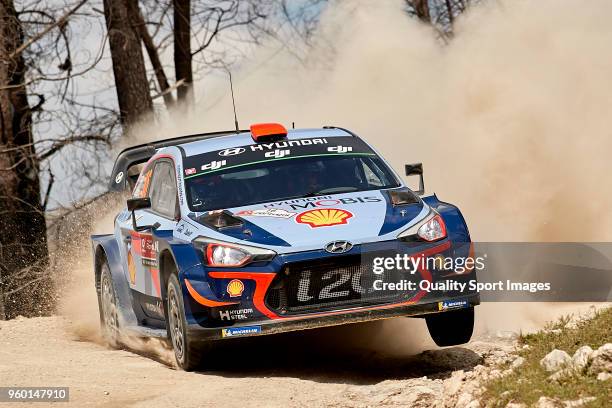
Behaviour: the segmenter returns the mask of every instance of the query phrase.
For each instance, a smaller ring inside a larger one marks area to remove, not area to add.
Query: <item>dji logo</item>
[[[276,149],[276,150],[270,152],[266,152],[265,155],[265,157],[270,158],[281,158],[286,156],[290,154],[290,150],[280,150]]]
[[[221,167],[226,165],[226,160],[222,160],[224,161],[213,161],[210,163],[203,165],[202,164],[201,170],[215,170],[221,168]]]
[[[340,146],[332,147],[328,147],[328,151],[330,152],[345,153],[350,152],[354,149],[351,147],[347,147],[339,145]]]

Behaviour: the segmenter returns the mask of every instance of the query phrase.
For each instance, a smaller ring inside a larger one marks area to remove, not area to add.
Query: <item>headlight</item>
[[[421,226],[418,230],[417,235],[421,238],[425,240],[430,242],[435,241],[442,239],[446,237],[446,228],[444,222],[442,218],[439,214],[437,214]]]
[[[431,242],[443,239],[447,236],[446,226],[441,216],[436,212],[432,210],[428,216],[423,220],[403,231],[396,237],[399,239],[407,240],[420,239]]]
[[[271,260],[277,254],[270,250],[251,246],[228,243],[205,238],[198,238],[193,242],[204,251],[205,262],[208,266],[217,267],[240,267],[252,262],[265,261]]]
[[[206,254],[207,262],[209,266],[239,266],[243,265],[250,260],[251,257],[249,253],[237,248],[228,246],[221,244],[208,244]]]

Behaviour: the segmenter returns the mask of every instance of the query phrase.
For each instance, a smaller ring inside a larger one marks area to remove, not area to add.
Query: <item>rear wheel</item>
[[[109,266],[106,260],[101,267],[100,296],[101,321],[103,338],[112,348],[120,348],[119,335],[119,324],[116,294],[114,288]]]
[[[173,274],[169,278],[167,290],[167,313],[168,329],[174,351],[177,364],[180,368],[186,371],[191,371],[199,366],[201,359],[201,351],[198,346],[189,341],[187,335],[184,305],[182,293],[177,276]]]
[[[469,308],[428,315],[425,318],[430,335],[436,344],[441,347],[458,345],[468,343],[473,333],[474,320],[474,307]]]

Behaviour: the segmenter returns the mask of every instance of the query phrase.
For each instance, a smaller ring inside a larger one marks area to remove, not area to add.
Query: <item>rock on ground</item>
[[[589,372],[596,375],[602,372],[608,373],[612,373],[612,343],[606,343],[593,352],[591,356],[592,362],[589,368]]]
[[[546,371],[551,372],[557,371],[570,365],[572,360],[568,353],[562,350],[555,349],[547,354],[540,362],[540,364]]]
[[[572,357],[572,365],[574,369],[578,371],[582,371],[588,364],[591,358],[593,351],[591,347],[587,346],[582,346],[577,350]]]

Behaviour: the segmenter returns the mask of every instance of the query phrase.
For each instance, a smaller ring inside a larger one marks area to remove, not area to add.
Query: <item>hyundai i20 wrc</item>
[[[396,317],[424,317],[434,342],[441,346],[465,343],[471,338],[478,293],[454,290],[428,290],[429,284],[475,278],[472,270],[459,274],[439,262],[413,262],[428,259],[441,260],[469,256],[471,248],[469,232],[461,212],[454,206],[424,194],[422,164],[406,165],[406,175],[418,177],[419,188],[412,191],[369,144],[348,130],[334,127],[286,130],[281,124],[255,124],[247,131],[233,131],[179,137],[128,148],[118,155],[112,174],[110,190],[130,193],[126,206],[115,218],[113,234],[92,236],[94,267],[101,323],[105,337],[112,346],[118,346],[125,334],[165,339],[172,344],[178,365],[187,371],[195,368],[205,356],[205,351],[215,341]],[[401,267],[408,258],[413,268]]]

